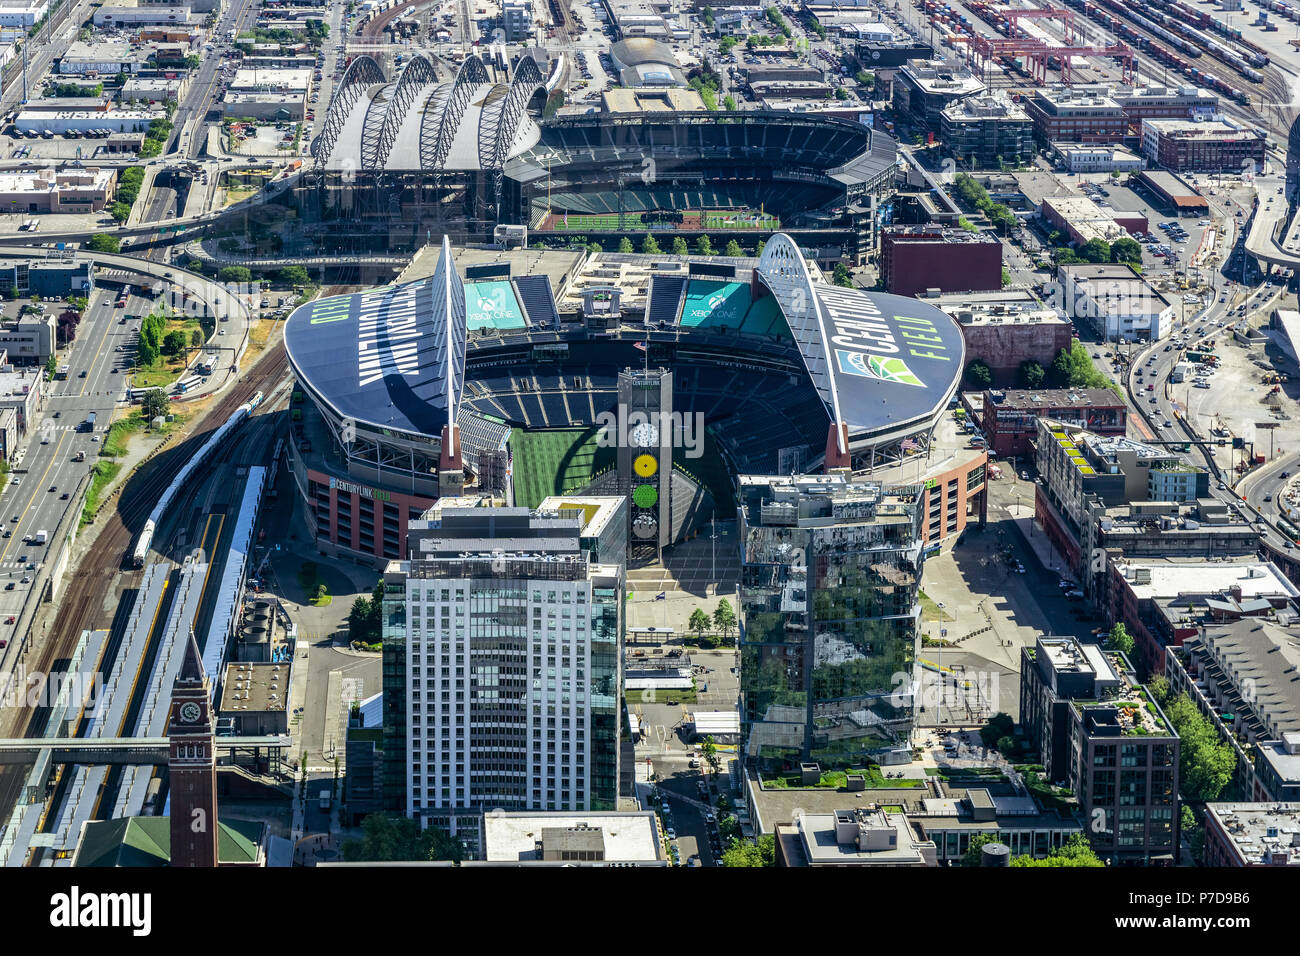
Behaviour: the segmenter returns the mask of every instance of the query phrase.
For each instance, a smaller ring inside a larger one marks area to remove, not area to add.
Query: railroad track
[[[288,372],[287,358],[282,341],[265,351],[243,380],[239,382],[204,415],[201,424],[183,443],[161,454],[127,482],[118,495],[116,508],[93,543],[77,564],[49,634],[38,647],[34,661],[27,664],[27,673],[50,674],[57,662],[68,658],[83,630],[103,625],[103,608],[121,574],[127,587],[135,583],[139,573],[130,568],[131,543],[156,503],[185,462],[187,451],[201,446],[208,434],[258,391],[269,392]],[[8,819],[29,770],[24,766],[11,766],[0,771],[0,822]],[[35,736],[44,730],[45,711],[13,708],[12,726],[4,728],[3,736]]]

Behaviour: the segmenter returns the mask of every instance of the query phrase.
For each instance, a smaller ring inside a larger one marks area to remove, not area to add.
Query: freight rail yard
[[[1286,132],[1287,110],[1296,103],[1296,82],[1300,74],[1300,5],[1282,0],[1247,0],[1247,7],[1233,14],[1207,3],[1197,5],[1188,0],[1064,0],[1056,4],[947,3],[921,0],[913,14],[916,26],[933,31],[938,45],[965,59],[996,88],[1020,88],[1029,80],[1082,84],[1092,82],[1199,84],[1230,101],[1225,110],[1239,116],[1264,119],[1280,132]],[[1250,20],[1249,4],[1257,8],[1255,18]]]

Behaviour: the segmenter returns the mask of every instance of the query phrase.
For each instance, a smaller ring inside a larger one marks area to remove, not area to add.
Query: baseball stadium
[[[549,65],[521,56],[507,77],[474,55],[467,56],[451,81],[440,77],[441,66],[416,53],[388,76],[374,58],[355,56],[336,89],[295,195],[300,217],[319,248],[414,250],[440,234],[459,242],[490,242],[498,226],[522,226],[551,245],[596,244],[615,249],[620,238],[654,235],[667,246],[679,235],[693,246],[709,233],[753,251],[759,240],[784,231],[822,260],[863,261],[873,247],[877,223],[887,215],[897,164],[896,143],[886,135],[853,121],[809,114],[766,111],[718,112],[650,108],[640,98],[630,113],[611,101],[599,112],[542,116],[566,69],[562,57]]]
[[[965,344],[955,320],[924,301],[831,285],[788,235],[777,233],[757,258],[646,256],[558,251],[453,250],[449,239],[418,253],[410,268],[389,287],[317,300],[295,309],[286,322],[285,342],[296,384],[293,399],[293,470],[318,548],[380,563],[399,554],[408,524],[440,497],[480,491],[510,503],[535,506],[549,494],[623,493],[645,508],[639,526],[653,544],[672,544],[712,517],[731,514],[735,474],[808,472],[836,466],[874,473],[929,459],[939,420],[947,414],[964,366]],[[703,439],[691,450],[669,430],[633,429],[631,443],[644,446],[635,458],[624,457],[603,423],[635,406],[703,423]]]

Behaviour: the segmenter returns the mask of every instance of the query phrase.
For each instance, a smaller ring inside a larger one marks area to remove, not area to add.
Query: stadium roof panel
[[[418,281],[371,291],[316,300],[293,311],[285,325],[285,342],[290,361],[300,381],[343,418],[421,436],[438,436],[460,402],[464,373],[467,318],[465,288],[453,264],[446,240],[434,275]]]
[[[851,436],[867,434],[877,438],[914,432],[921,423],[942,411],[957,387],[965,361],[965,343],[958,324],[948,314],[918,299],[830,285],[808,267],[793,240],[781,233],[768,242],[756,272],[781,306],[811,379],[836,420],[848,423]]]

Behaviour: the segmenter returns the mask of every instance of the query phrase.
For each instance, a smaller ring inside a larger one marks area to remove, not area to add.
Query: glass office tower
[[[832,475],[795,477],[741,476],[739,517],[742,558],[739,600],[742,618],[741,657],[741,710],[747,760],[765,770],[789,769],[801,762],[815,761],[825,768],[856,767],[909,747],[914,717],[914,669],[919,637],[918,589],[922,565],[920,486],[892,486]]]

